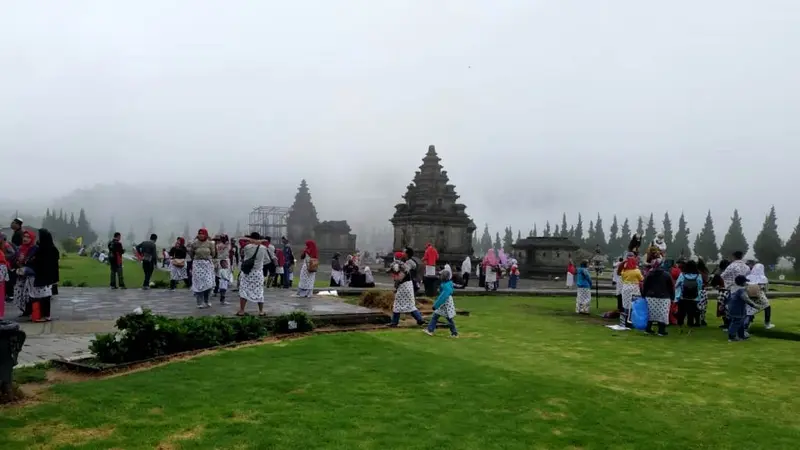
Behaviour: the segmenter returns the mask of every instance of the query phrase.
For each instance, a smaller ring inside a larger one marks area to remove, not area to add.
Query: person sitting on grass
[[[441,282],[439,288],[439,293],[437,299],[433,304],[434,311],[429,323],[428,327],[424,332],[430,336],[433,336],[436,329],[439,317],[446,317],[450,331],[450,336],[454,338],[458,337],[457,329],[454,320],[456,312],[452,295],[454,290],[451,270],[445,269],[440,272],[440,278]]]
[[[730,322],[728,329],[729,342],[734,342],[748,339],[750,335],[745,332],[747,325],[747,306],[756,307],[755,302],[748,296],[746,288],[747,282],[747,277],[743,275],[737,275],[734,281],[734,284],[731,288],[731,292],[728,298],[727,309]]]

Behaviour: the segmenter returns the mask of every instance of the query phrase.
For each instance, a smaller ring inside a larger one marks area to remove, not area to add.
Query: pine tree
[[[575,233],[575,229],[574,225],[572,226],[571,226],[568,233],[568,237],[573,240],[574,240]]]
[[[620,249],[620,244],[619,229],[618,220],[616,215],[614,215],[610,228],[610,232],[608,242],[608,249],[607,253],[613,256],[618,254],[621,250]]]
[[[744,235],[741,222],[741,218],[739,215],[738,210],[734,210],[733,216],[731,219],[731,224],[723,240],[720,251],[722,258],[728,259],[732,258],[732,254],[737,251],[740,251],[746,254],[749,249],[749,245]]]
[[[488,224],[486,224],[480,241],[482,251],[485,252],[492,248],[493,246],[492,240],[489,231]]]
[[[608,250],[608,243],[606,240],[601,217],[600,217],[599,212],[596,221],[594,225],[595,229],[594,233],[595,247],[599,246],[601,253],[606,254]]]
[[[171,246],[175,243],[177,239],[175,233],[173,232],[171,232],[169,236],[169,238],[167,244],[166,242],[167,246]]]
[[[550,225],[548,220],[546,223],[545,229],[543,233],[543,237],[551,237],[551,230]]]
[[[758,235],[754,243],[753,248],[756,259],[768,268],[774,267],[777,263],[783,251],[783,244],[778,232],[777,220],[775,208],[776,207],[772,206],[769,213],[766,217],[761,231]]]
[[[579,213],[577,221],[573,235],[574,243],[577,245],[582,245],[584,237],[583,234],[583,226],[582,217],[580,213]]]
[[[480,240],[479,240],[476,232],[472,232],[472,241],[473,255],[482,255],[483,253],[482,249],[481,248]]]
[[[225,234],[225,226],[223,221],[220,221],[218,232],[220,234]],[[273,237],[273,239],[277,239],[279,237]]]
[[[188,221],[185,225],[183,235],[182,237],[188,242],[189,241],[191,236]]]
[[[131,227],[126,237],[126,245],[129,246],[136,243],[136,237],[134,233],[132,228]]]
[[[629,220],[626,218],[624,221],[622,226],[618,243],[618,251],[620,252],[620,256],[624,254],[632,238],[631,228],[630,227]]]
[[[704,226],[700,233],[696,236],[693,249],[695,254],[707,261],[716,261],[719,256],[719,250],[716,242],[716,238],[713,225],[713,220],[709,209]]]
[[[655,226],[653,213],[651,213],[649,217],[647,225],[643,239],[643,250],[650,246],[650,245],[654,240],[656,236],[657,232]]]
[[[244,236],[243,235],[241,228],[241,225],[239,221],[237,221],[236,229],[235,234],[236,238]]]
[[[535,223],[532,232],[532,237],[538,237],[537,227]]]
[[[555,227],[553,234],[553,237],[560,237],[561,235],[561,233],[560,228],[558,224],[556,224]]]
[[[587,232],[587,238],[583,244],[585,248],[589,248],[593,250],[596,244],[595,227],[594,222],[590,220]]]
[[[521,232],[522,231],[518,230],[517,241],[520,241],[522,239]]]
[[[42,222],[42,228],[44,228],[50,230],[52,227],[52,223],[50,215],[50,210],[51,209],[47,208],[45,216]]]
[[[503,250],[508,254],[513,250],[513,232],[511,226],[505,228],[504,233],[502,245]]]
[[[689,240],[690,230],[687,225],[683,211],[679,219],[678,229],[674,237],[673,246],[668,247],[667,251],[669,256],[674,259],[688,258],[692,255],[689,245]]]
[[[792,263],[796,272],[800,270],[800,218],[798,221],[788,241],[786,242],[783,253]]]
[[[114,217],[112,216],[107,237],[108,241],[111,241],[113,238],[113,236],[117,231]]]
[[[568,232],[568,226],[567,222],[566,213],[563,213],[562,216],[561,228],[559,229],[561,230],[559,236],[564,237],[569,237]]]
[[[502,243],[501,241],[499,232],[496,232],[496,237],[494,242],[493,247],[495,250],[499,250],[502,249]]]
[[[665,212],[664,219],[663,217],[662,224],[665,244],[666,244],[668,248],[671,246],[674,240],[674,233],[673,233],[671,220],[668,212]]]
[[[83,242],[86,244],[92,244],[97,242],[98,236],[96,232],[92,228],[86,216],[85,210],[82,207],[79,212],[79,217],[77,223],[77,236],[82,238]]]
[[[636,233],[641,237],[643,238],[644,234],[644,222],[642,216],[638,217]]]

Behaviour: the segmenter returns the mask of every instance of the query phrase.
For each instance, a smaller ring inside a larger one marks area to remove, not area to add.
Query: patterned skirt
[[[574,276],[572,273],[568,272],[566,274],[566,287],[571,288],[574,284]]]
[[[671,303],[670,298],[662,298],[646,297],[648,309],[648,320],[651,322],[656,322],[665,324],[669,324],[669,314]]]
[[[398,286],[393,305],[393,313],[410,313],[416,311],[417,309],[415,302],[414,289],[412,281],[406,281]]]
[[[34,277],[27,277],[26,283],[28,286],[29,297],[33,299],[47,298],[52,296],[52,285],[49,285],[41,287],[36,287],[34,284]]]
[[[447,318],[450,319],[454,318],[456,316],[456,312],[452,296],[450,296],[445,303],[435,310],[434,309],[434,313]]]
[[[13,301],[15,305],[22,311],[25,312],[30,301],[30,287],[33,285],[27,282],[28,278],[33,278],[31,277],[18,276],[15,284]]]
[[[718,297],[716,313],[716,317],[727,317],[727,308],[725,305],[730,295],[730,290],[718,290]]]
[[[198,293],[213,289],[215,285],[215,270],[212,262],[208,260],[194,260],[192,268],[192,288],[193,292]]]
[[[239,297],[251,302],[260,303],[264,303],[264,277],[263,270],[257,270],[253,269],[249,274],[241,274],[239,281]]]
[[[175,281],[182,281],[188,279],[188,274],[186,264],[181,267],[177,267],[173,265],[170,265],[170,280]]]
[[[591,288],[577,288],[576,301],[576,313],[583,314],[587,314],[590,312],[591,296]]]
[[[749,305],[746,305],[746,314],[749,316],[753,316],[767,308],[770,304],[768,299],[766,295],[766,285],[759,285],[760,289],[759,296],[756,300],[755,298],[754,301],[759,307],[753,307]]]
[[[633,299],[641,296],[639,285],[635,284],[623,283],[621,289],[622,300],[623,308],[629,310],[631,307]]]

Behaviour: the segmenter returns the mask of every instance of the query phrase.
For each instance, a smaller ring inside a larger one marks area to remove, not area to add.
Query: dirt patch
[[[178,432],[168,437],[157,445],[157,450],[173,450],[181,448],[180,441],[194,440],[200,437],[205,429],[201,426],[196,426],[196,427]]]
[[[562,412],[552,411],[545,411],[537,409],[535,412],[541,419],[546,420],[561,420],[566,418],[567,414]]]
[[[50,399],[50,387],[57,384],[70,383],[78,382],[96,378],[92,376],[50,369],[46,373],[46,381],[42,382],[30,383],[23,384],[18,387],[23,397],[10,404],[0,406],[0,411],[4,408],[17,407],[25,407],[38,404]]]
[[[29,424],[13,433],[11,439],[19,442],[23,442],[32,438],[39,440],[46,440],[46,442],[30,448],[35,448],[41,450],[47,450],[59,448],[68,445],[78,447],[86,444],[92,441],[106,439],[114,433],[114,428],[110,426],[105,426],[98,428],[76,428],[66,424],[52,421],[50,422],[42,422]]]

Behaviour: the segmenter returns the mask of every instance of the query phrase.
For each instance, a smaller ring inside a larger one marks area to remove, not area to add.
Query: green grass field
[[[386,449],[456,448],[461,449],[795,449],[800,438],[800,360],[797,356],[797,342],[763,337],[740,343],[727,343],[725,334],[715,327],[690,331],[673,328],[665,339],[634,332],[614,333],[595,320],[575,317],[570,299],[494,297],[455,299],[458,307],[472,311],[472,316],[457,318],[461,339],[450,339],[444,329],[431,339],[417,329],[326,335],[230,350],[107,379],[55,385],[39,404],[0,411],[0,441],[4,450],[35,448],[128,449]],[[782,331],[800,333],[800,302],[774,300],[774,320]],[[612,309],[611,301],[600,305]]]

